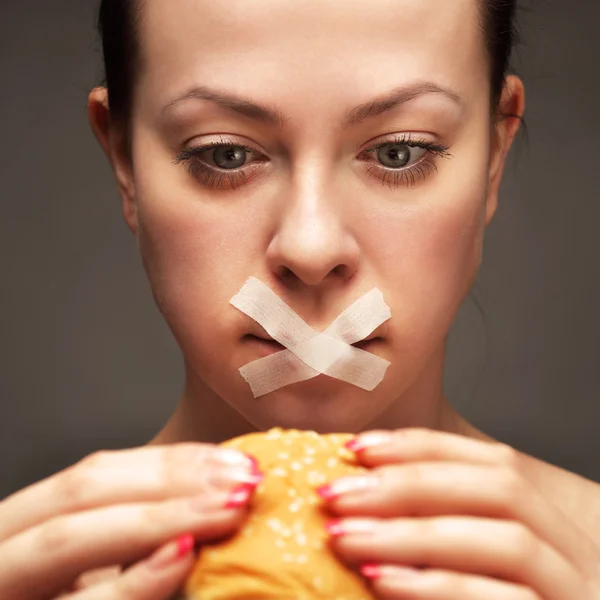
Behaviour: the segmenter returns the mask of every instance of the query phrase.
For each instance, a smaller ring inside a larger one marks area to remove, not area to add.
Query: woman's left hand
[[[526,478],[522,455],[506,444],[484,442],[453,434],[420,428],[362,433],[350,445],[362,464],[372,469],[362,475],[339,479],[319,490],[336,517],[328,525],[334,549],[342,559],[371,579],[375,595],[383,600],[600,600],[600,547]],[[368,445],[378,438],[389,441]]]

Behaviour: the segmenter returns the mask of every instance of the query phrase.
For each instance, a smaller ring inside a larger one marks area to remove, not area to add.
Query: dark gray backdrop
[[[154,305],[134,242],[121,217],[117,192],[109,168],[86,123],[86,95],[100,78],[100,53],[94,30],[95,0],[0,0],[0,274],[0,498],[71,464],[96,449],[141,445],[154,435],[174,408],[181,390],[183,371],[178,350]],[[486,236],[483,268],[473,293],[485,311],[485,322],[471,299],[465,303],[452,330],[446,380],[450,401],[482,430],[533,455],[600,481],[598,424],[600,419],[600,321],[597,315],[600,298],[597,240],[599,208],[600,71],[599,2],[532,0],[520,18],[523,42],[515,63],[527,86],[529,145],[522,136],[509,163],[498,213]]]

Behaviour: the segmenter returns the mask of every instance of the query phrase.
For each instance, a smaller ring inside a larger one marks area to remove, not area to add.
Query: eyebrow
[[[356,106],[347,112],[343,125],[344,129],[357,125],[372,117],[381,115],[418,97],[430,94],[441,94],[460,106],[464,103],[462,98],[454,91],[431,82],[417,82],[412,84],[399,87],[366,103]],[[162,110],[163,114],[167,113],[179,104],[190,99],[211,101],[224,108],[234,111],[281,130],[288,120],[278,108],[268,105],[261,105],[246,98],[219,91],[203,86],[199,86],[191,89],[169,102]]]

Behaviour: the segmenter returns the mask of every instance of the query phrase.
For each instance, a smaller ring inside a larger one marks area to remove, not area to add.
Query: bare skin
[[[442,378],[447,331],[479,268],[484,232],[495,214],[506,157],[519,127],[518,119],[489,120],[487,74],[472,1],[402,3],[402,18],[390,18],[392,5],[384,1],[364,12],[362,3],[337,2],[295,4],[266,0],[236,7],[234,14],[205,2],[200,15],[192,9],[199,3],[190,0],[173,12],[167,2],[155,1],[148,9],[142,37],[147,66],[138,83],[140,100],[134,117],[133,163],[120,151],[119,130],[108,125],[105,90],[95,90],[90,97],[90,122],[117,175],[125,220],[136,236],[157,302],[183,350],[186,368],[185,388],[175,413],[149,445],[197,439],[215,443],[238,435],[275,426],[358,432],[376,429],[427,428],[493,444],[499,443],[458,414],[443,395]],[[322,376],[274,392],[261,402],[254,401],[236,369],[256,357],[239,341],[251,325],[228,307],[228,301],[250,274],[266,282],[315,328],[326,324],[360,293],[377,284],[395,316],[375,352],[393,363],[383,385],[368,395]],[[350,159],[366,140],[384,141],[387,133],[410,132],[448,142],[453,159],[438,161],[437,171],[411,185],[388,189],[369,181]],[[248,173],[248,182],[234,190],[226,183],[214,190],[167,161],[185,140],[212,141],[217,133],[254,148],[269,160]],[[600,538],[600,520],[596,509],[600,486],[539,459],[519,453],[524,476],[585,530]],[[345,132],[340,127],[345,110],[423,77],[453,90],[462,98],[458,107],[441,94],[425,95]],[[198,83],[275,108],[284,118],[279,129],[205,100],[184,100],[165,118],[162,106]],[[501,113],[523,115],[525,103],[524,85],[517,77],[509,77],[498,108]],[[318,400],[319,417],[307,410]],[[249,218],[253,226],[251,235],[243,235]],[[209,310],[195,310],[200,299]]]

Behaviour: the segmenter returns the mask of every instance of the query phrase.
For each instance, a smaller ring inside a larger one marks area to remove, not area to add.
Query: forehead
[[[363,88],[371,95],[411,81],[424,79],[454,89],[467,96],[486,81],[486,60],[476,0],[177,0],[145,0],[140,38],[143,59],[139,82],[155,103],[166,104],[174,96],[193,85],[210,84],[276,103],[280,100],[302,97],[341,102],[346,94],[354,100]]]

